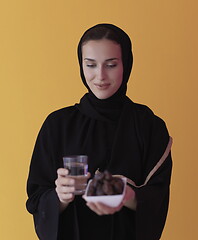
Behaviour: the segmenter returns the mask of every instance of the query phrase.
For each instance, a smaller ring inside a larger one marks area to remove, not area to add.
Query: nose
[[[99,66],[101,67],[98,67],[97,76],[98,80],[103,81],[101,80],[105,80],[105,76],[106,76],[105,70],[103,66]]]

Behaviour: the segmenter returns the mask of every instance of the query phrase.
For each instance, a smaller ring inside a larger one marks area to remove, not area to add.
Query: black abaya
[[[85,154],[89,156],[89,170],[93,176],[96,169],[102,170],[107,169],[113,174],[118,174],[123,175],[132,180],[138,185],[143,184],[147,176],[160,159],[165,151],[169,141],[169,136],[167,130],[163,121],[152,113],[146,106],[135,104],[125,97],[120,116],[116,121],[105,117],[96,113],[90,102],[86,94],[82,99],[80,104],[59,110],[49,115],[42,127],[37,140],[32,159],[28,184],[28,192],[29,198],[27,202],[27,208],[34,216],[37,233],[41,240],[69,239],[70,240],[87,239],[130,240],[134,239],[139,240],[155,240],[159,239],[164,226],[168,207],[170,174],[171,174],[171,158],[170,153],[162,165],[151,178],[146,185],[140,188],[133,187],[136,193],[138,205],[136,212],[125,207],[119,212],[113,215],[105,216],[98,216],[87,207],[81,196],[77,196],[75,199],[59,217],[58,210],[58,199],[55,192],[55,186],[54,182],[57,177],[56,172],[58,168],[63,166],[62,159],[63,155],[78,154]],[[59,238],[56,238],[56,232],[59,232]]]

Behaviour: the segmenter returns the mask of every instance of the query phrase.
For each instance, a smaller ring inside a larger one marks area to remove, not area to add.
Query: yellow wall
[[[126,30],[133,40],[134,60],[134,66],[128,89],[128,94],[134,101],[146,104],[166,121],[170,132],[174,139],[173,151],[174,165],[171,189],[171,196],[170,209],[165,230],[163,234],[162,240],[175,240],[198,239],[197,220],[197,183],[198,153],[197,149],[198,117],[197,109],[198,97],[197,69],[198,53],[197,13],[198,9],[198,4],[196,0],[118,0],[111,1],[71,0],[1,0],[0,5],[0,106],[1,115],[0,134],[1,163],[0,170],[0,240],[36,240],[31,216],[25,210],[26,192],[26,181],[31,154],[38,131],[47,114],[54,110],[77,102],[86,90],[80,80],[76,52],[76,47],[79,39],[84,30],[97,23],[104,22],[114,23]]]

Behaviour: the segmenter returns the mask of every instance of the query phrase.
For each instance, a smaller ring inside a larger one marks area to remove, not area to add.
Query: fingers
[[[64,176],[64,177],[60,175],[58,175],[58,177],[55,182],[56,186],[61,190],[62,188],[60,187],[70,186],[74,186],[75,182],[76,181],[72,178]]]
[[[64,203],[68,203],[72,201],[73,201],[74,197],[74,192],[73,194],[74,190],[71,192],[65,192],[65,193],[58,190],[58,188],[56,188],[56,190],[58,197],[60,201],[60,202]]]
[[[62,194],[73,193],[75,189],[75,188],[72,184],[71,186],[67,185],[68,186],[62,185],[57,185],[56,187],[56,191],[60,194]]]
[[[71,200],[72,202],[74,198],[74,194],[72,193],[70,193],[62,194],[61,193],[59,194],[58,195],[60,202],[65,203],[66,203],[66,204],[71,202]]]
[[[58,195],[60,202],[68,204],[66,203],[72,202],[74,198],[75,184],[75,180],[69,177],[68,176],[68,170],[63,168],[61,168],[57,170],[58,177],[55,182],[57,195]]]
[[[68,175],[69,173],[70,172],[66,169],[64,168],[60,168],[57,170],[57,174],[58,176],[55,182],[56,187],[56,191],[59,199],[61,203],[66,204],[74,200],[74,192],[76,191],[76,187],[79,191],[80,190],[85,188],[87,184],[87,180],[91,177],[91,174],[88,172],[86,176],[72,176]]]
[[[66,177],[64,176],[68,175],[69,171],[67,169],[63,168],[59,168],[57,171],[58,176]]]
[[[76,189],[77,185],[78,187],[78,191],[79,189],[83,189],[85,188],[87,184],[87,180],[90,178],[91,174],[88,172],[86,176],[72,176],[68,175],[69,173],[69,171],[67,169],[63,168],[59,168],[57,171],[58,178],[56,179],[55,183],[56,187],[56,191],[60,201],[63,203],[67,203],[74,200],[74,193]]]
[[[110,207],[102,203],[96,202],[97,203],[89,202],[88,201],[87,205],[89,208],[97,214],[100,215],[104,215],[113,214],[119,211],[121,210],[119,209],[121,209],[123,205],[122,203],[117,207]]]

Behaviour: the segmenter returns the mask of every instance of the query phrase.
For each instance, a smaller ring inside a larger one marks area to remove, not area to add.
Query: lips
[[[96,83],[94,84],[96,88],[103,90],[108,88],[110,85],[109,83],[99,84]]]

